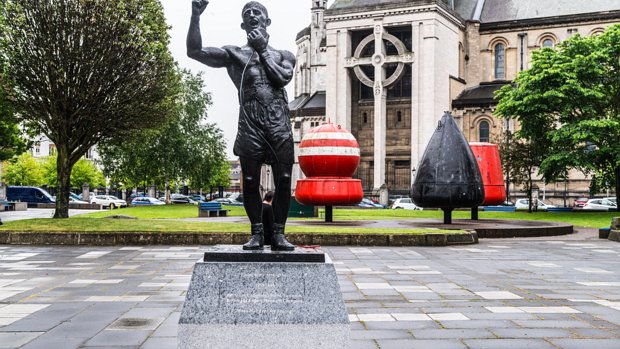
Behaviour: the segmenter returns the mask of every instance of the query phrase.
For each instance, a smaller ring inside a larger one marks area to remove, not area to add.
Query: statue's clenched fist
[[[248,41],[251,45],[257,52],[261,52],[265,50],[268,46],[269,36],[266,31],[266,29],[258,28],[253,30],[247,35]]]
[[[201,15],[204,11],[209,3],[209,1],[207,0],[192,0],[192,14],[195,15]]]

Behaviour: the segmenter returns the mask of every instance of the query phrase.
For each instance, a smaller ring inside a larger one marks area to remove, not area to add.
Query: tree
[[[178,78],[168,47],[169,39],[162,7],[158,0],[3,0],[0,5],[1,17],[8,19],[0,36],[0,47],[6,58],[5,74],[15,110],[29,127],[47,136],[56,146],[58,152],[57,163],[58,191],[55,218],[68,218],[68,199],[72,168],[88,149],[99,143],[129,136],[137,130],[159,126],[168,119],[174,106]]]
[[[545,148],[541,146],[542,142],[532,141],[516,136],[509,131],[504,133],[503,137],[498,141],[503,170],[506,175],[510,178],[512,183],[516,185],[522,185],[525,192],[528,198],[528,212],[532,213],[532,207],[533,199],[532,194],[534,175],[538,173],[538,169],[544,156]]]
[[[541,172],[548,181],[562,179],[570,169],[577,169],[587,174],[594,174],[600,183],[615,183],[616,197],[620,195],[620,24],[609,27],[601,36],[585,37],[577,35],[559,45],[557,49],[546,48],[533,52],[530,69],[520,73],[511,86],[505,86],[495,95],[499,100],[497,114],[504,117],[517,119],[521,126],[520,134],[529,141],[538,137],[549,144],[540,166]]]
[[[201,74],[195,75],[184,69],[178,73],[182,78],[180,93],[176,102],[176,115],[171,121],[159,130],[142,132],[125,141],[102,145],[99,149],[105,174],[115,181],[137,186],[154,184],[168,189],[172,183],[188,180],[195,189],[206,188],[219,182],[219,174],[225,167],[226,171],[229,166],[225,156],[225,144],[221,130],[212,124],[207,123],[207,109],[211,102],[210,94],[204,91],[204,81]]]
[[[11,109],[0,84],[0,163],[3,161],[8,160],[22,153],[27,150],[28,144],[24,138],[23,132],[19,129],[17,120]]]
[[[9,163],[5,170],[4,178],[9,185],[32,186],[38,186],[43,184],[43,179],[40,166],[35,158],[31,154],[26,152],[17,157],[14,161]]]
[[[71,177],[71,188],[81,188],[84,183],[87,183],[92,188],[105,186],[106,182],[103,173],[89,160],[82,158],[73,166]],[[42,164],[41,167],[41,172],[43,176],[43,181],[48,185],[53,186],[57,186],[57,156],[48,156]]]

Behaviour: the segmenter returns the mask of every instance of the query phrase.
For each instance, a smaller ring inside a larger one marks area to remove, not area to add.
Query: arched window
[[[554,43],[552,39],[548,38],[546,39],[544,39],[542,45],[544,47],[548,47],[552,48],[554,47]]]
[[[506,79],[505,78],[505,47],[503,43],[499,43],[495,45],[494,53],[495,55],[495,79],[500,80]]]
[[[489,142],[490,137],[489,132],[489,123],[486,121],[481,121],[479,125],[479,141],[482,142]]]

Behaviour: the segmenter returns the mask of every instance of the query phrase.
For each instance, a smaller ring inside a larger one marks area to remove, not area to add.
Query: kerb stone
[[[178,334],[178,345],[180,349],[199,348],[292,348],[349,348],[350,325],[340,290],[334,266],[327,257],[327,262],[306,263],[294,262],[242,262],[200,261],[196,263],[179,321]],[[239,255],[244,254],[239,245]],[[258,253],[273,253],[267,250]]]

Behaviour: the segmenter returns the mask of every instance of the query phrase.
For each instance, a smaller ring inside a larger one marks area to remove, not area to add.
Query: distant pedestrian
[[[532,201],[532,207],[534,212],[537,212],[538,208],[538,198],[536,197],[534,197]]]
[[[273,198],[275,193],[269,190],[265,195],[262,204],[262,219],[264,232],[265,244],[270,245],[271,243],[273,232],[274,216],[272,204]]]

